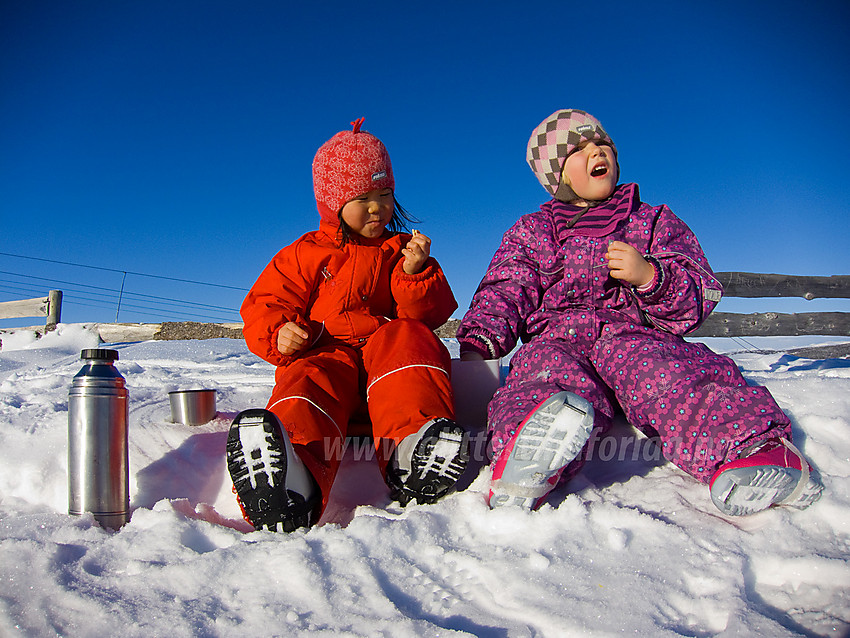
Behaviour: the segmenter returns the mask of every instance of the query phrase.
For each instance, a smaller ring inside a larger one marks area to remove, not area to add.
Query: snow
[[[850,359],[811,360],[763,350],[732,355],[751,382],[766,385],[793,420],[796,443],[825,478],[825,496],[808,510],[774,509],[746,518],[724,518],[711,504],[707,489],[659,458],[655,447],[621,423],[614,436],[597,442],[592,461],[569,486],[554,493],[540,511],[528,513],[512,508],[490,511],[485,504],[486,471],[478,461],[461,480],[465,489],[433,505],[402,508],[391,502],[375,465],[361,449],[351,445],[320,526],[288,535],[253,531],[240,517],[223,459],[228,422],[243,408],[264,406],[273,384],[273,370],[236,340],[158,341],[114,344],[130,395],[131,522],[115,533],[101,529],[90,516],[67,515],[67,398],[72,376],[80,369],[79,350],[98,345],[97,338],[78,325],[62,325],[38,341],[26,333],[4,335],[0,363],[0,636],[463,636],[607,636],[623,633],[645,636],[847,636],[850,626]],[[216,387],[218,416],[208,424],[193,427],[170,422],[169,389]],[[740,346],[725,340],[709,340],[714,348],[732,350]]]

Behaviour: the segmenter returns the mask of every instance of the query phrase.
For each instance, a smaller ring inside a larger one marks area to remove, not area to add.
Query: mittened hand
[[[277,341],[277,347],[281,354],[286,355],[291,355],[307,347],[310,336],[307,330],[297,324],[292,322],[288,322],[279,330]]]
[[[634,286],[641,287],[651,282],[654,276],[654,267],[631,245],[618,241],[612,241],[608,247],[608,251],[605,256],[608,261],[608,267],[612,278],[625,281]]]
[[[414,230],[412,238],[401,251],[405,258],[402,267],[405,273],[410,275],[415,274],[421,271],[429,257],[431,240],[423,234]]]

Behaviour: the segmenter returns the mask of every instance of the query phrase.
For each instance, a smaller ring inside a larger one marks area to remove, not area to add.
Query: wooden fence
[[[771,312],[747,314],[714,312],[704,322],[699,329],[689,336],[701,337],[776,336],[793,336],[800,335],[850,336],[850,313],[838,312],[794,313],[788,314]],[[818,298],[850,298],[850,275],[820,276],[798,276],[733,272],[720,272],[715,274],[724,286],[724,297],[751,298],[801,297],[810,300]]]
[[[795,336],[799,335],[850,336],[850,312],[785,313],[767,312],[750,314],[713,312],[699,328],[688,336],[700,337]],[[820,276],[800,276],[735,272],[718,272],[717,276],[723,285],[725,297],[749,298],[779,298],[798,297],[810,300],[818,298],[850,298],[850,275]],[[242,338],[241,324],[214,324],[190,322],[168,322],[160,324],[89,324],[97,330],[105,342],[122,340],[173,339]],[[0,303],[0,318],[8,317],[47,316],[48,327],[58,322],[61,305],[61,291],[51,291],[54,301],[50,297],[24,301]],[[450,338],[455,336],[459,320],[453,319],[436,331],[440,337]],[[37,307],[40,311],[34,314],[8,314],[13,311],[28,312]]]
[[[53,329],[61,320],[62,291],[51,290],[46,297],[42,297],[30,299],[0,302],[0,319],[15,318],[46,317],[46,326],[48,330]]]

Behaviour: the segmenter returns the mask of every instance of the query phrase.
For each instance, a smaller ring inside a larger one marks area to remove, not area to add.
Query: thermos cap
[[[110,349],[84,349],[81,353],[81,359],[105,360],[110,361],[116,361],[119,357],[118,351]]]

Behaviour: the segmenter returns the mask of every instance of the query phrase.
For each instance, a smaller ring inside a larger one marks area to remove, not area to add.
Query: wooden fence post
[[[62,291],[58,290],[50,290],[48,296],[48,303],[46,325],[49,329],[54,329],[55,327],[61,320]]]

